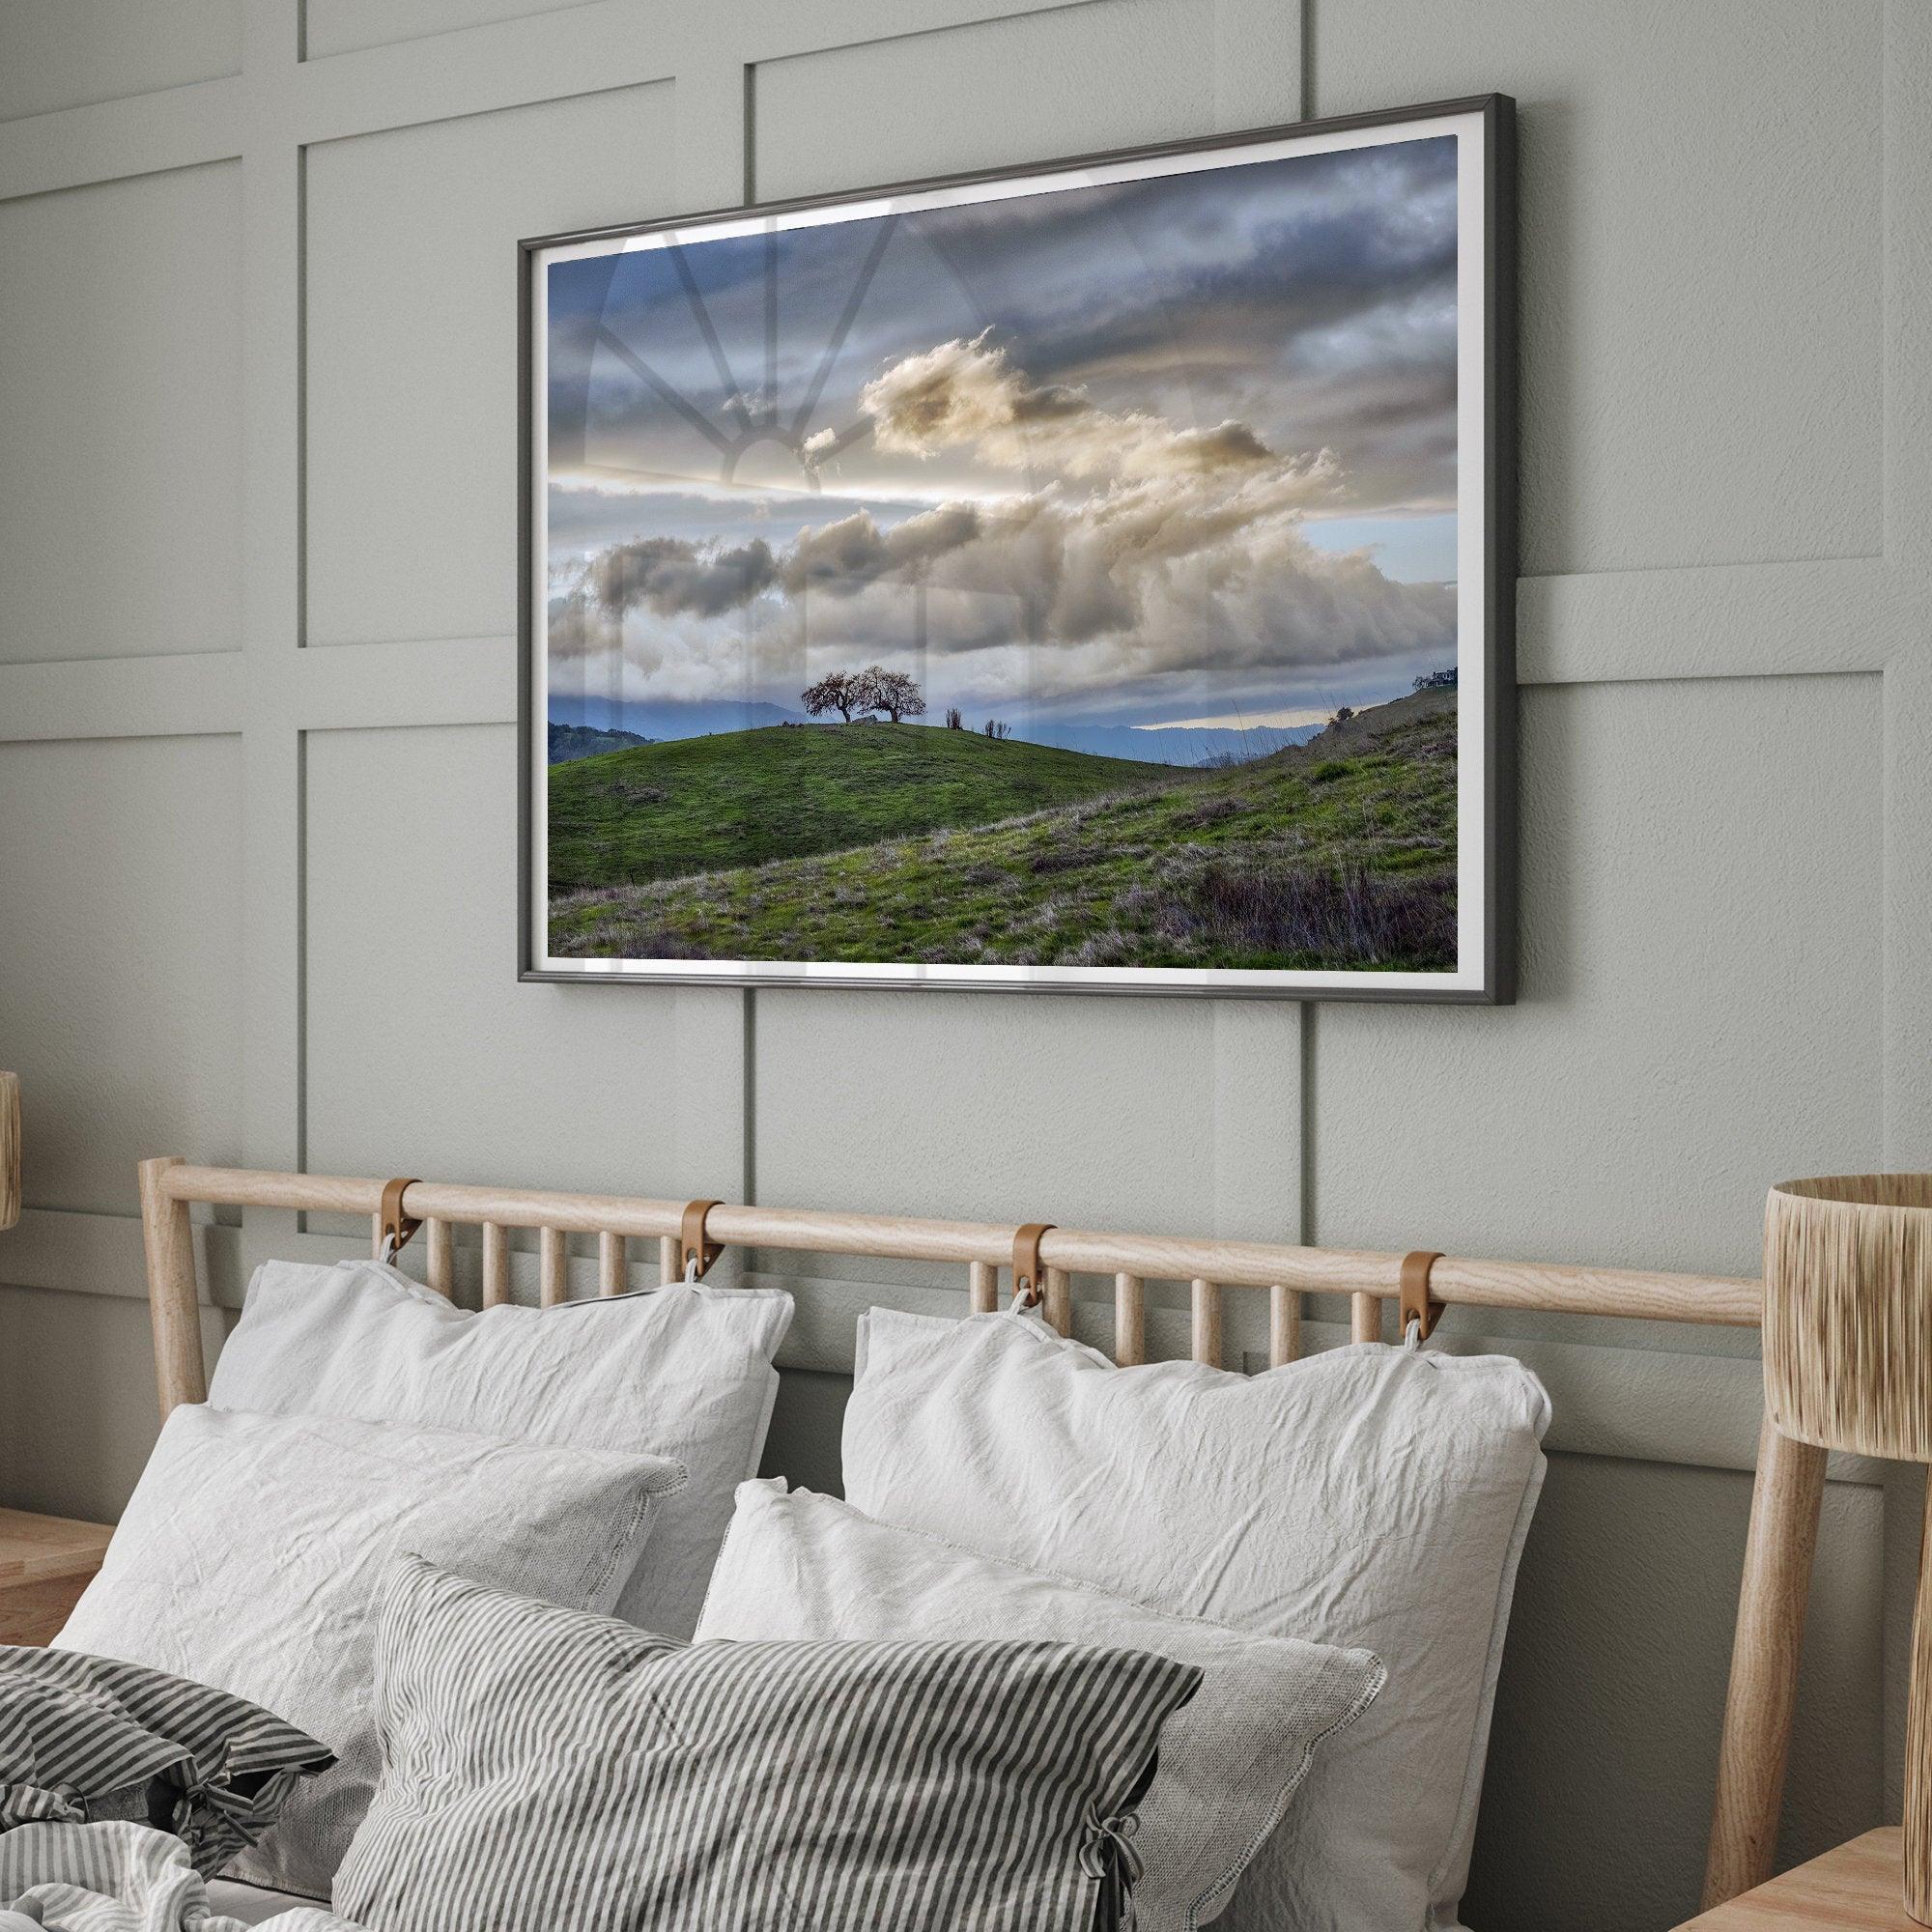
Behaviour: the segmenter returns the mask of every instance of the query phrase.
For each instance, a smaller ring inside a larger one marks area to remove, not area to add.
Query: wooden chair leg
[[[1719,1768],[1703,1901],[1706,1911],[1772,1877],[1788,1754],[1804,1626],[1825,1481],[1826,1451],[1780,1435],[1767,1417],[1761,1432]]]

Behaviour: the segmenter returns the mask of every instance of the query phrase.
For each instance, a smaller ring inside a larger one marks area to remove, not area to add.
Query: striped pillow
[[[459,1579],[415,1557],[394,1568],[379,1626],[376,1689],[386,1768],[335,1882],[337,1912],[398,1932],[487,1925],[501,1932],[874,1932],[881,1926],[945,1925],[949,1932],[1088,1932],[1130,1923],[1135,1802],[1151,1778],[1161,1723],[1194,1693],[1200,1670],[1150,1653],[1032,1641],[719,1642],[687,1647],[612,1620],[563,1609]]]
[[[209,1878],[271,1826],[299,1779],[329,1768],[336,1760],[329,1748],[270,1713],[234,1694],[135,1663],[75,1652],[0,1646],[0,1831],[30,1823],[71,1824],[128,1818],[172,1833],[184,1842],[194,1869]]]

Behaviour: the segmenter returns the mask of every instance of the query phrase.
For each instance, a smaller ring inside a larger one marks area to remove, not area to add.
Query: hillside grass
[[[1006,819],[1106,793],[1177,781],[1175,769],[942,728],[880,724],[755,729],[642,746],[553,767],[549,782],[549,850],[552,891],[632,885],[874,845],[882,841]]]
[[[644,884],[585,886],[552,894],[552,948],[561,955],[901,963],[1110,965],[1266,969],[1450,970],[1456,958],[1456,724],[1453,695],[1427,694],[1369,712],[1303,746],[1244,766],[1199,773],[1127,765],[1133,783],[975,825],[948,824],[890,836],[873,844]],[[978,742],[991,757],[1038,748]],[[809,733],[750,734],[793,741]]]

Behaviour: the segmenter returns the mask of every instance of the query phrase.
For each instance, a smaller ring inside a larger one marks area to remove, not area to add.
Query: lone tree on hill
[[[837,709],[846,723],[850,723],[855,710],[876,708],[868,699],[868,694],[861,688],[861,678],[845,672],[833,671],[810,686],[801,696],[808,714],[816,717]]]
[[[904,716],[923,716],[926,710],[925,698],[918,683],[908,675],[873,666],[861,675],[869,681],[871,703],[888,714],[892,723],[898,724]]]
[[[872,713],[884,711],[895,724],[905,717],[923,715],[927,707],[920,685],[908,675],[874,665],[857,672],[831,672],[801,694],[808,714],[816,717],[836,709],[846,723]]]

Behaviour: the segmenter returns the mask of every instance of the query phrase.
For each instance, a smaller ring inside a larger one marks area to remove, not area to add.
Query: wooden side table
[[[1902,1903],[1903,1849],[1900,1827],[1873,1831],[1690,1920],[1676,1932],[1923,1932],[1906,1914]]]
[[[59,1632],[85,1587],[101,1565],[112,1526],[0,1509],[0,1645],[44,1646]]]

